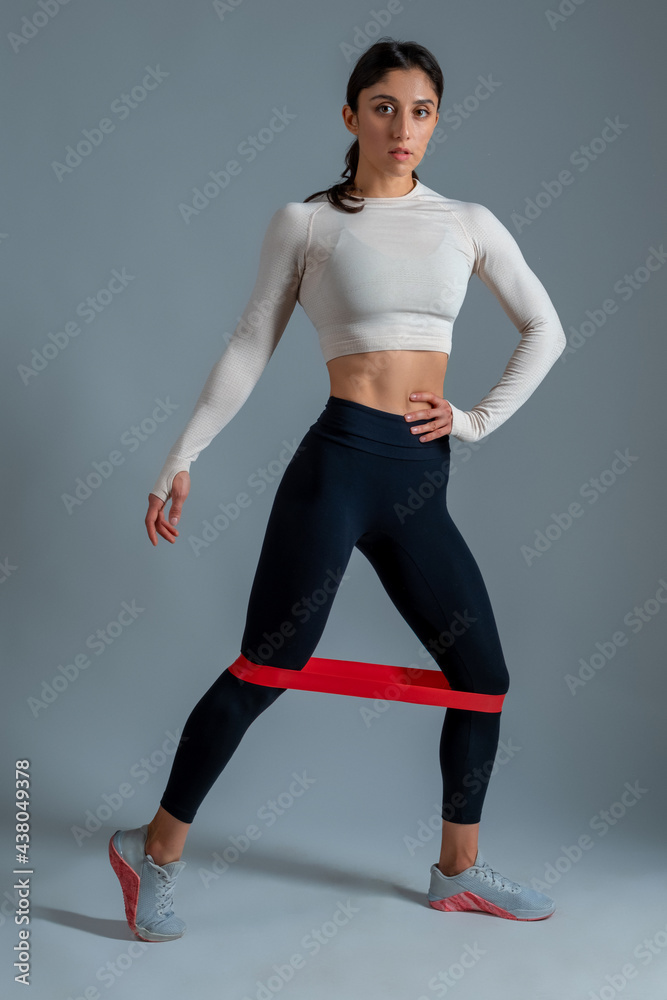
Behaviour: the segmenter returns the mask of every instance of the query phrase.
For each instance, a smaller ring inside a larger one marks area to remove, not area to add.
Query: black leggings
[[[446,494],[450,457],[449,436],[422,443],[401,415],[330,395],[323,411],[306,433],[284,472],[275,495],[249,599],[241,652],[253,662],[300,670],[314,654],[354,546],[371,562],[392,602],[441,669],[452,689],[497,695],[508,692],[509,677],[488,595],[476,561],[446,508]],[[253,721],[287,689],[242,682],[226,669],[197,703],[186,722],[161,804],[175,818],[189,823]],[[442,818],[458,823],[479,823],[489,775],[497,749],[501,713],[448,708],[445,713],[439,751],[443,783]],[[293,696],[306,702],[310,693],[297,691]]]

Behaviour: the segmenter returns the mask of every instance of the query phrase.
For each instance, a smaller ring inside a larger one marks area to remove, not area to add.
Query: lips
[[[410,152],[411,151],[403,147],[397,147],[389,151],[391,153],[402,153],[409,154]]]

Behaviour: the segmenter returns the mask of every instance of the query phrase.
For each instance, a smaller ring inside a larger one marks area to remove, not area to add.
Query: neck
[[[410,177],[411,183],[408,190],[397,195],[393,194],[387,194],[365,195],[368,197],[400,197],[413,191],[417,181],[415,177]],[[361,194],[363,195],[365,189],[356,185],[356,184],[351,181],[346,186],[346,190]]]

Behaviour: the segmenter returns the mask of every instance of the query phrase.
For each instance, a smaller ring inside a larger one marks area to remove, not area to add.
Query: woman
[[[442,72],[432,54],[417,43],[380,40],[361,56],[350,76],[343,113],[346,128],[357,137],[346,157],[348,180],[275,211],[263,241],[256,287],[226,350],[211,371],[188,424],[171,451],[149,499],[146,528],[154,546],[158,535],[172,543],[190,484],[189,465],[241,408],[268,363],[298,300],[317,329],[331,384],[328,402],[288,464],[276,492],[250,596],[241,651],[251,661],[300,671],[312,656],[326,622],[336,589],[354,546],[369,559],[398,610],[432,654],[453,689],[504,696],[509,679],[489,599],[476,562],[445,508],[450,433],[464,441],[479,441],[512,415],[543,379],[565,346],[565,335],[550,299],[509,232],[485,206],[446,198],[419,182],[416,171],[436,125],[443,89]],[[171,907],[175,880],[185,864],[180,858],[195,813],[251,723],[287,689],[244,682],[227,668],[205,693],[188,718],[157,813],[148,825],[113,834],[109,856],[122,885],[128,923],[138,937],[155,942],[180,937],[186,927]],[[512,919],[544,919],[556,909],[552,899],[494,871],[478,851],[478,831],[487,782],[470,781],[476,769],[493,763],[499,738],[500,712],[446,709],[439,752],[443,779],[442,844],[439,862],[431,866],[429,904],[438,910],[479,909]],[[492,290],[522,336],[497,385],[470,411],[461,411],[441,396],[454,322],[473,272]],[[325,588],[331,596],[314,613],[295,620],[295,601]],[[439,485],[417,511],[405,506],[409,491],[424,482]],[[171,496],[170,522],[162,511]]]

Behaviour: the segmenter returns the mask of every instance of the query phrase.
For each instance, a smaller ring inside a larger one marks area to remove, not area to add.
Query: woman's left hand
[[[450,405],[447,400],[431,392],[415,392],[410,394],[410,399],[416,401],[424,401],[432,404],[429,409],[411,411],[405,414],[406,422],[410,422],[432,418],[428,424],[422,424],[410,428],[412,435],[424,434],[420,441],[431,441],[451,433],[453,415]]]

